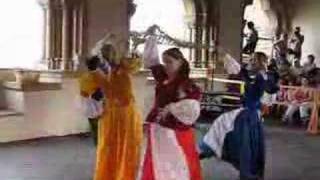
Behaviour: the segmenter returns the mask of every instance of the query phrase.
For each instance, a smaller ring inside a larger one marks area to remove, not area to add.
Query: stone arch
[[[244,18],[248,21],[252,21],[256,24],[258,28],[262,28],[262,36],[266,38],[272,38],[274,35],[278,27],[278,19],[275,12],[274,11],[271,7],[269,0],[252,0],[252,4],[245,6]]]
[[[278,28],[277,32],[291,32],[292,28],[292,22],[296,14],[297,10],[303,1],[299,0],[292,1],[290,0],[283,0],[279,1],[275,0],[264,0],[270,2],[271,7],[276,14],[277,15],[278,23]]]
[[[253,5],[257,5],[258,4],[265,14],[267,16],[271,19],[271,21],[275,22],[275,32],[274,34],[278,35],[283,32],[290,33],[293,27],[292,26],[292,22],[295,16],[297,9],[301,4],[302,0],[291,1],[293,0],[280,0],[282,1],[276,0],[251,0]]]

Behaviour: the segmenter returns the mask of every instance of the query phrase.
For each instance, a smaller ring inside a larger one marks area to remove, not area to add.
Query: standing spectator
[[[290,50],[291,54],[295,55],[294,56],[295,61],[296,60],[300,60],[301,59],[302,51],[302,46],[304,41],[304,37],[301,33],[301,31],[300,27],[296,27],[294,32],[293,35],[293,36],[290,41]]]
[[[247,43],[246,41],[246,43],[245,47],[243,49],[243,53],[247,54],[251,54],[255,52],[256,47],[258,40],[258,32],[255,28],[254,23],[250,21],[250,22],[247,23],[247,25],[249,32],[245,35]]]
[[[282,33],[278,39],[273,43],[274,53],[274,57],[277,63],[277,64],[281,64],[285,61],[287,60],[287,56],[288,46],[287,47],[288,35],[286,33]]]

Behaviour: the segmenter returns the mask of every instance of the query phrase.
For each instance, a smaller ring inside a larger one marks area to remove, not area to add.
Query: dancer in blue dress
[[[263,179],[265,162],[265,145],[264,134],[260,111],[261,105],[260,100],[265,91],[272,94],[278,91],[278,76],[273,73],[268,72],[265,67],[266,67],[267,57],[264,53],[256,52],[253,57],[252,61],[245,67],[241,68],[240,74],[245,83],[245,91],[243,97],[243,107],[220,115],[214,122],[209,130],[200,143],[200,158],[206,158],[214,156],[230,163],[240,172],[240,180],[258,180]]]

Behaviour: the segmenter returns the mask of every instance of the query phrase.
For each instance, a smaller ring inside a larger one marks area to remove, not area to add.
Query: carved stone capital
[[[48,9],[50,1],[51,0],[37,0],[38,4],[45,9]]]

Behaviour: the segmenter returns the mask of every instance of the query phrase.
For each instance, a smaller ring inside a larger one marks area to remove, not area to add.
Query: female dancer
[[[147,137],[146,148],[144,149],[143,158],[139,179],[146,180],[202,180],[201,174],[200,163],[196,149],[195,138],[191,126],[198,118],[200,111],[200,105],[199,101],[200,95],[200,90],[189,78],[189,67],[188,63],[181,52],[178,48],[173,48],[166,50],[163,54],[163,59],[164,65],[160,65],[155,39],[152,37],[147,40],[144,54],[147,56],[144,59],[145,66],[151,69],[156,82],[155,97],[154,105],[147,118],[145,128]]]
[[[245,89],[243,101],[244,102],[243,107],[223,114],[215,120],[212,126],[207,133],[200,144],[201,153],[199,158],[206,158],[214,155],[230,163],[240,171],[240,180],[255,180],[262,179],[264,175],[265,155],[265,144],[264,135],[260,113],[261,104],[260,100],[266,90],[271,95],[279,89],[277,85],[278,77],[274,77],[272,73],[265,72],[267,57],[264,53],[256,52],[253,57],[253,59],[247,67],[241,69],[240,73],[245,82]]]
[[[105,107],[105,110],[99,122],[97,155],[96,160],[95,180],[135,180],[137,171],[139,166],[141,144],[142,140],[142,121],[135,104],[134,96],[132,90],[132,85],[130,77],[130,74],[137,70],[139,62],[135,59],[121,58],[119,62],[117,54],[116,42],[107,42],[111,39],[108,38],[100,42],[99,57],[108,63],[111,68],[105,68],[109,66],[103,66],[104,68],[101,68],[104,73],[100,73],[97,70],[96,78],[99,79],[100,85],[103,90],[107,100]]]

